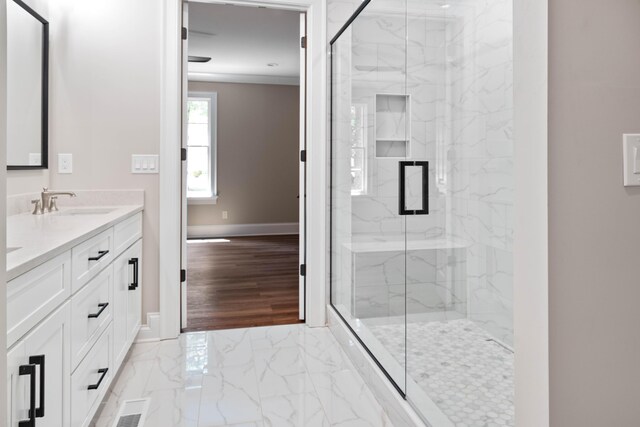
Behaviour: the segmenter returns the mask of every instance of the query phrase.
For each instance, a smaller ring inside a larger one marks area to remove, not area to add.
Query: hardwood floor
[[[187,245],[188,249],[187,328],[183,331],[196,331],[298,323],[298,250],[299,240],[297,235],[276,236],[229,237],[227,242],[202,242],[190,240]]]

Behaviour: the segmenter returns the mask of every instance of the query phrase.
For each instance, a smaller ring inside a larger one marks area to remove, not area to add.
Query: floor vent
[[[136,399],[134,400],[128,400],[123,403],[114,421],[113,427],[143,427],[147,413],[149,404],[149,399]]]
[[[118,420],[117,427],[140,427],[141,414],[136,414],[134,415],[129,415],[121,416]]]

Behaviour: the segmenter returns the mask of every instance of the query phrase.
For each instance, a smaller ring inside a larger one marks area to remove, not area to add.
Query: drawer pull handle
[[[95,257],[89,257],[88,260],[91,261],[98,261],[103,257],[109,253],[109,250],[100,250],[102,251],[98,251],[98,253],[99,255]]]
[[[97,390],[105,377],[108,371],[108,368],[102,368],[104,369],[99,369],[97,373],[102,374],[97,383],[92,385],[90,385],[88,386],[88,390]]]
[[[37,418],[43,418],[45,415],[45,359],[45,355],[39,355],[35,356],[31,356],[28,363],[40,366],[40,391],[39,389],[40,406],[36,410],[36,414],[35,414]]]
[[[27,420],[19,421],[18,426],[21,427],[35,427],[36,409],[36,380],[35,376],[36,372],[35,364],[31,364],[27,365],[23,365],[19,367],[19,376],[30,375],[30,408],[28,413],[29,419]]]
[[[109,305],[108,301],[107,303],[99,303],[98,306],[100,308],[98,312],[96,313],[92,313],[88,315],[88,318],[98,318],[102,313]]]
[[[133,283],[130,284],[128,288],[131,291],[136,290],[139,285],[139,259],[137,258],[131,258],[128,262],[128,264],[133,266]]]

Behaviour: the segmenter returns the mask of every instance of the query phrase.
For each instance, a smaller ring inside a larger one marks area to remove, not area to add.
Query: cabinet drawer
[[[76,292],[93,277],[113,260],[113,227],[99,234],[72,248],[72,293]]]
[[[14,344],[17,340],[31,329],[71,295],[71,256],[68,251],[44,263],[7,283],[7,348]]]
[[[137,240],[142,237],[142,214],[141,212],[119,223],[114,226],[114,256],[117,256],[121,253]]]
[[[72,296],[71,305],[72,324],[71,329],[71,361],[74,369],[84,357],[103,331],[111,321],[113,310],[113,266],[111,265],[101,272],[76,294]]]
[[[71,380],[71,427],[83,427],[88,426],[110,384],[113,375],[114,375],[111,357],[111,328],[107,328],[85,358],[72,375]]]

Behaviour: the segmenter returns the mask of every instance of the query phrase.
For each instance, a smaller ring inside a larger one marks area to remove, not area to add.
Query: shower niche
[[[375,99],[375,154],[376,158],[405,158],[410,157],[410,123],[406,120],[410,115],[410,96],[405,94],[376,94]]]

